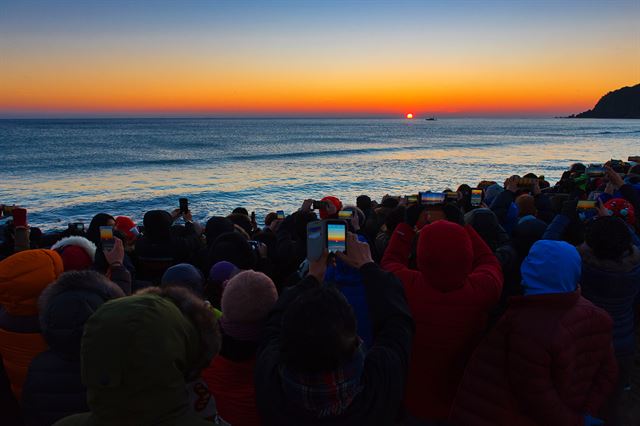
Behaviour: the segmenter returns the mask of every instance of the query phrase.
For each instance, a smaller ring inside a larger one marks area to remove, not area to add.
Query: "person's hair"
[[[266,215],[264,221],[266,227],[270,226],[273,221],[277,219],[277,213],[275,212],[271,212]]]
[[[529,215],[535,216],[537,214],[537,210],[535,204],[535,199],[532,195],[528,194],[522,194],[516,198],[515,202],[518,207],[519,211],[519,216],[521,217]]]
[[[232,263],[241,269],[253,269],[256,261],[255,253],[249,242],[240,234],[236,232],[229,232],[221,235],[215,240],[211,246],[209,253],[209,265],[213,265],[220,261],[227,261]]]
[[[352,309],[342,294],[333,287],[320,287],[309,290],[302,294],[289,305],[284,313],[282,327],[281,356],[286,366],[298,371],[309,372],[329,371],[336,368],[343,362],[351,358],[357,345],[356,320]]]
[[[115,218],[109,214],[103,213],[97,213],[92,219],[87,230],[87,234],[86,237],[96,245],[100,244],[100,226],[106,226],[107,222],[111,221],[115,222]]]
[[[219,330],[213,313],[207,306],[204,301],[195,296],[191,291],[181,287],[149,287],[144,289],[139,290],[136,294],[153,294],[171,300],[178,308],[185,317],[189,319],[196,329],[199,335],[200,345],[197,356],[188,367],[189,372],[187,380],[193,379],[199,376],[201,370],[208,366],[215,355],[220,351],[221,341]]]
[[[227,217],[233,224],[238,226],[242,229],[249,235],[251,235],[253,227],[249,216],[242,213],[233,213]]]
[[[234,231],[234,224],[228,219],[224,217],[214,216],[209,219],[206,224],[205,229],[205,233],[207,245],[209,248],[213,243],[217,237],[225,233]]]
[[[372,207],[372,201],[370,197],[366,195],[359,195],[356,200],[356,204],[358,208],[364,211],[370,210]]]
[[[587,226],[586,230],[585,241],[591,249],[596,257],[601,259],[618,260],[625,256],[624,255],[632,250],[632,240],[630,232],[627,226],[623,220],[617,217],[611,216],[600,217],[590,222]]]
[[[246,216],[249,217],[249,213],[247,209],[243,207],[236,207],[232,212],[232,214],[241,214]]]
[[[538,178],[536,174],[532,173],[528,173],[524,175],[523,178],[537,179]]]
[[[471,192],[471,187],[467,184],[462,184],[457,188],[457,192],[459,192],[465,194],[470,194]]]

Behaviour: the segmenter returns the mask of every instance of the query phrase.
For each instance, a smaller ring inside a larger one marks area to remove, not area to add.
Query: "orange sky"
[[[402,22],[390,21],[392,29],[369,24],[355,32],[338,25],[334,30],[310,23],[308,29],[300,24],[263,26],[262,31],[235,26],[209,28],[208,22],[159,31],[161,18],[145,27],[112,28],[102,21],[95,32],[72,21],[67,29],[61,22],[30,31],[16,25],[1,30],[0,115],[75,114],[107,114],[314,115],[402,115],[409,111],[419,114],[507,114],[551,115],[578,112],[592,107],[605,92],[640,82],[640,30],[620,12],[605,23],[609,30],[592,31],[591,15],[586,15],[572,27],[561,26],[562,18],[550,21],[543,16],[524,21],[522,28],[507,18],[494,29],[489,18],[469,22],[467,30],[451,29],[440,22],[435,28],[411,27],[401,32]]]

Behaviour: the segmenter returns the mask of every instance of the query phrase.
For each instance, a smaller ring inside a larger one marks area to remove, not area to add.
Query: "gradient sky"
[[[0,0],[0,117],[117,116],[356,116],[379,115],[400,116],[407,112],[425,115],[530,115],[545,116],[574,113],[591,108],[603,93],[640,82],[640,0],[608,1],[406,1],[351,2],[343,1],[112,1],[30,1]]]

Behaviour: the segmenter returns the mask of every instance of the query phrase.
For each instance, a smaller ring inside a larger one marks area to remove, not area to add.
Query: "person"
[[[397,226],[381,263],[384,269],[395,274],[403,283],[410,309],[416,323],[416,334],[414,339],[404,404],[410,419],[425,422],[438,422],[446,419],[465,365],[473,350],[479,342],[486,327],[489,312],[498,303],[503,285],[503,276],[498,260],[487,245],[471,226],[464,227],[445,220],[440,220],[425,226],[420,230],[417,242],[416,255],[417,271],[408,267],[413,241],[416,235],[415,227],[421,210],[421,206],[411,206],[407,211],[405,222]]]
[[[3,359],[6,371],[10,381],[12,390],[17,399],[21,398],[23,384],[26,377],[29,365],[35,356],[46,349],[46,344],[42,336],[38,320],[38,309],[37,300],[43,290],[63,273],[63,261],[56,251],[43,249],[22,251],[0,261],[0,355]]]
[[[65,416],[87,410],[86,390],[81,381],[80,366],[80,341],[86,321],[102,304],[109,300],[125,296],[123,290],[100,273],[85,270],[65,272],[52,284],[43,291],[39,299],[40,324],[43,336],[48,346],[47,350],[37,355],[30,364],[22,395],[22,405],[26,426],[49,426]]]
[[[63,261],[64,269],[65,271],[82,270],[86,270],[93,267],[97,248],[95,244],[86,238],[79,236],[70,236],[57,241],[51,248],[59,253]]]
[[[115,218],[114,230],[120,232],[124,236],[125,248],[127,252],[132,252],[135,248],[135,242],[140,234],[137,226],[133,220],[129,217],[125,216],[119,216]]]
[[[401,284],[393,275],[383,271],[372,260],[368,244],[358,241],[354,233],[347,236],[347,254],[336,254],[339,258],[361,272],[366,290],[375,337],[371,348],[365,353],[356,332],[356,322],[353,312],[344,297],[334,288],[321,285],[326,269],[328,254],[311,263],[307,277],[297,284],[284,291],[268,318],[265,333],[257,354],[255,382],[257,404],[263,425],[392,425],[397,420],[406,379],[407,367],[414,327]]]
[[[23,420],[19,404],[14,395],[11,389],[11,385],[8,377],[6,373],[2,357],[0,354],[0,411],[3,423],[3,426],[24,426]]]
[[[222,316],[219,321],[222,337],[222,345],[220,354],[214,358],[209,367],[204,370],[202,375],[215,399],[221,417],[235,426],[251,426],[260,424],[255,401],[254,372],[259,339],[264,328],[268,314],[277,301],[278,295],[273,281],[263,273],[248,270],[241,272],[229,280],[222,295]]]
[[[82,382],[87,388],[87,400],[90,412],[72,415],[57,422],[55,426],[94,425],[98,424],[144,426],[167,424],[184,426],[211,425],[211,421],[201,417],[194,411],[194,406],[207,406],[213,403],[204,387],[201,397],[192,402],[186,384],[199,375],[201,369],[208,365],[219,349],[220,339],[214,324],[213,314],[206,307],[204,303],[184,288],[170,287],[162,289],[155,287],[141,290],[138,294],[109,301],[101,306],[86,322],[81,343]],[[214,424],[222,424],[214,410]]]
[[[581,258],[575,247],[563,241],[540,240],[533,245],[521,268],[524,295],[511,298],[507,312],[474,353],[466,369],[455,399],[449,421],[453,426],[482,425],[588,425],[603,424],[596,420],[603,404],[615,386],[617,371],[612,342],[612,322],[607,313],[582,297],[577,286],[581,272]]]
[[[174,286],[183,287],[193,292],[197,296],[201,298],[204,297],[204,277],[201,271],[193,265],[186,263],[180,263],[169,268],[165,271],[160,281],[160,286],[163,287]]]
[[[115,227],[115,218],[109,214],[105,213],[97,213],[92,219],[87,230],[86,237],[89,241],[93,242],[97,247],[101,248],[100,227]]]
[[[618,383],[611,401],[608,419],[613,424],[619,424],[619,420],[614,420],[618,415],[616,408],[624,391],[630,384],[630,378],[636,347],[636,321],[635,310],[638,306],[640,291],[640,249],[633,245],[627,226],[620,218],[613,216],[605,216],[592,221],[587,227],[584,243],[578,247],[582,260],[582,272],[581,287],[583,296],[608,313],[613,321],[613,342],[619,373]]]

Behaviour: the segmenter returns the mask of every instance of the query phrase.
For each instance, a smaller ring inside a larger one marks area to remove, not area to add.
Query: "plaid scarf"
[[[319,418],[339,415],[345,412],[355,398],[363,388],[360,382],[362,373],[364,369],[365,351],[361,343],[352,358],[336,369],[328,372],[316,373],[305,373],[295,372],[282,365],[279,371],[282,382],[282,386],[287,399],[313,413]]]

